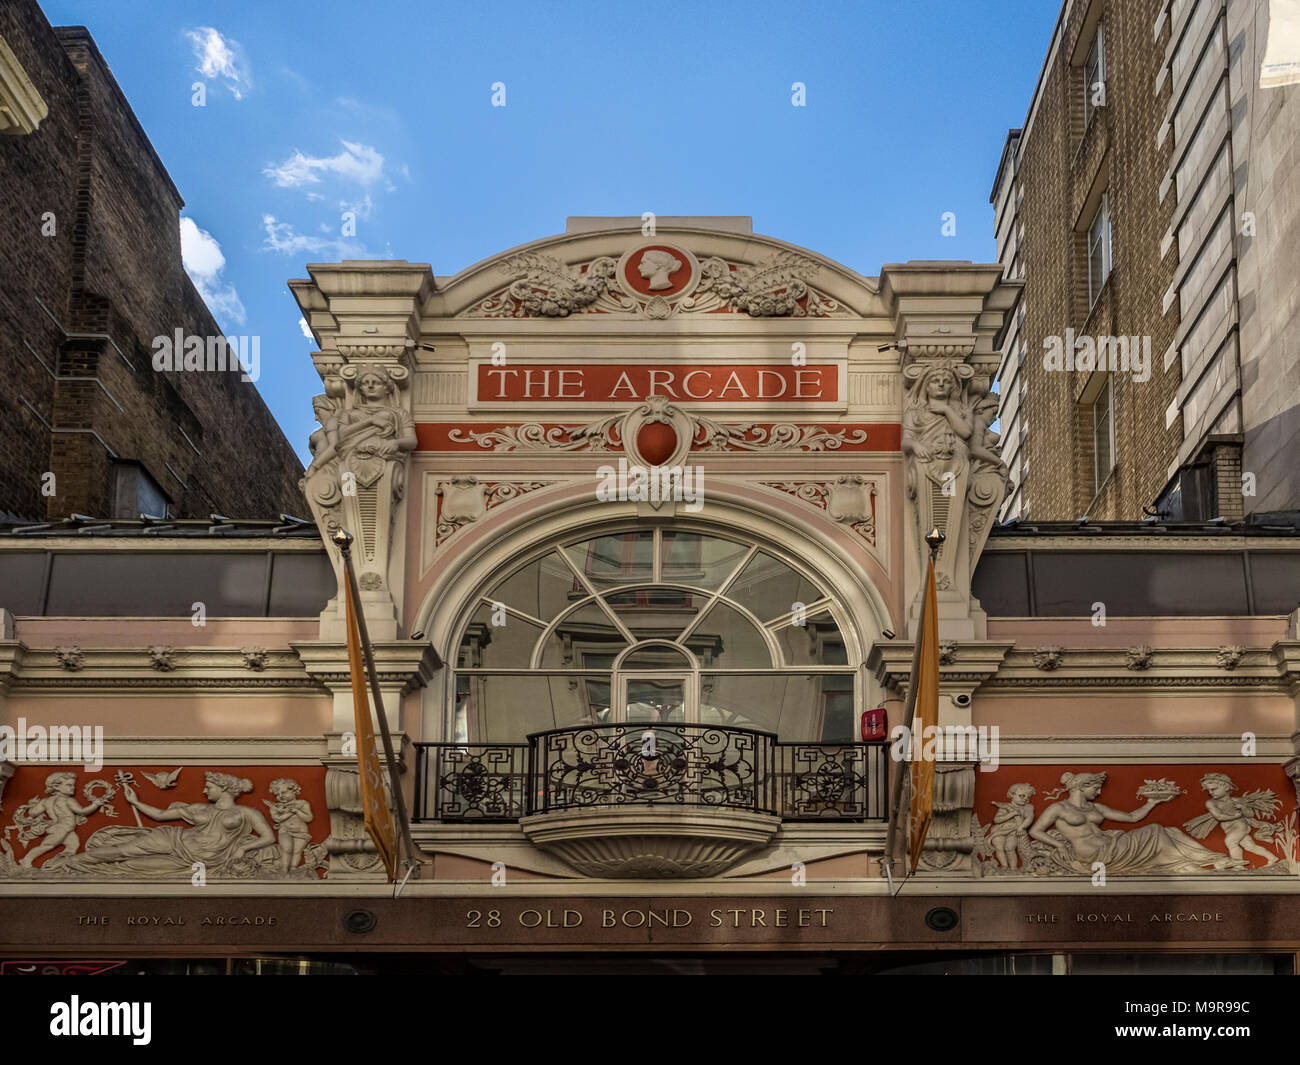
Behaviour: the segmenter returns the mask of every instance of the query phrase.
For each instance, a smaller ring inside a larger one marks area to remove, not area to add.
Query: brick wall
[[[1024,196],[1019,215],[1025,226],[1025,361],[1028,473],[1024,489],[1031,519],[1140,519],[1167,481],[1167,469],[1181,442],[1179,422],[1166,429],[1165,412],[1178,387],[1179,367],[1164,371],[1162,358],[1177,325],[1176,308],[1166,318],[1160,307],[1177,262],[1174,253],[1160,259],[1160,243],[1175,206],[1171,194],[1162,205],[1157,192],[1169,164],[1169,144],[1155,144],[1170,90],[1152,91],[1168,38],[1167,28],[1157,40],[1152,33],[1161,0],[1097,0],[1074,3],[1063,31],[1064,38],[1045,77],[1036,115],[1022,137],[1019,174]],[[1068,327],[1078,335],[1151,337],[1151,373],[1144,384],[1121,372],[1113,374],[1116,470],[1098,494],[1095,490],[1090,413],[1080,405],[1090,374],[1045,371],[1042,364],[1044,337],[1064,337]],[[1104,184],[1112,218],[1113,273],[1098,300],[1089,307],[1086,229],[1095,193]],[[1090,44],[1098,11],[1103,28],[1106,54],[1106,103],[1084,124],[1082,61]]]
[[[108,516],[112,510],[113,466],[109,448],[122,460],[138,462],[171,499],[174,516],[204,516],[212,511],[248,518],[307,512],[297,486],[302,466],[251,382],[240,382],[238,373],[155,373],[150,362],[152,339],[181,329],[185,335],[213,336],[221,332],[182,267],[178,222],[182,201],[89,35],[80,27],[51,28],[32,0],[15,0],[0,7],[0,31],[51,110],[34,135],[0,137],[0,187],[5,190],[7,211],[0,212],[0,359],[9,371],[10,386],[0,392],[0,511],[28,518],[60,518],[74,512]],[[42,473],[53,471],[58,494],[47,498],[40,491]],[[41,216],[54,212],[55,236],[41,235]]]

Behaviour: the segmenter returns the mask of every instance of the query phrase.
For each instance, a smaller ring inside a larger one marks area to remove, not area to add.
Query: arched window
[[[853,741],[858,677],[855,642],[845,640],[843,609],[825,587],[792,560],[739,536],[643,526],[554,542],[492,577],[470,608],[459,639],[454,683],[455,703],[450,738],[455,742],[519,742],[532,732],[594,724],[680,722],[739,726],[769,731],[788,741]]]

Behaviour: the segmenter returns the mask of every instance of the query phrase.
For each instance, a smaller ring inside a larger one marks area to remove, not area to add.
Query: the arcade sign
[[[476,367],[476,399],[479,404],[547,403],[610,404],[633,402],[656,395],[667,397],[675,403],[752,404],[835,404],[840,399],[840,367],[834,365],[674,364],[643,364],[585,365],[538,363],[512,366],[481,364]]]

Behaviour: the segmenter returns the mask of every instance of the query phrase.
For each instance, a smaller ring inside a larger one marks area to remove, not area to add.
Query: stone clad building
[[[1270,11],[1287,6],[1246,0],[1065,0],[1023,126],[1007,135],[992,194],[999,261],[1025,288],[1000,344],[1000,424],[1014,486],[1001,515],[1036,520],[1141,520],[1145,514],[1172,521],[1275,521],[1278,513],[1300,511],[1295,432],[1300,412],[1300,373],[1296,353],[1300,220],[1295,145],[1300,138],[1300,86],[1261,76],[1267,44],[1275,39]],[[1077,349],[1078,365],[1049,366],[1049,348],[1053,343]],[[1098,363],[1080,343],[1116,351],[1121,365]]]
[[[0,718],[11,727],[103,726],[103,759],[13,757],[0,807],[0,955],[63,963],[93,956],[147,971],[531,971],[653,971],[662,963],[773,972],[1084,971],[1179,964],[1193,971],[1292,972],[1300,938],[1293,900],[1300,882],[1293,766],[1298,662],[1296,539],[1278,531],[995,526],[1008,480],[993,422],[997,341],[1021,287],[995,264],[908,261],[866,276],[730,218],[661,218],[652,236],[634,219],[570,219],[566,232],[495,255],[449,278],[407,261],[316,264],[290,285],[315,336],[322,387],[304,489],[316,527],[234,525],[223,538],[9,531],[1,540]],[[352,703],[330,532],[349,530],[388,719],[399,739],[415,838],[431,860],[396,900],[361,825]],[[893,898],[881,872],[895,743],[909,672],[926,528],[947,534],[938,562],[941,734],[920,738],[919,755],[938,757],[934,820],[917,871]],[[203,625],[190,618],[189,600],[210,600]]]
[[[0,215],[0,359],[8,375],[0,400],[0,517],[60,520],[76,513],[99,519],[151,517],[206,518],[214,512],[240,516],[306,512],[297,484],[302,465],[257,392],[261,338],[243,338],[246,375],[229,352],[216,347],[225,338],[182,266],[178,220],[182,199],[85,27],[50,27],[34,0],[18,0],[0,6],[0,116],[11,116],[0,132],[0,182],[7,208]],[[155,338],[179,336],[204,344],[204,371],[155,371]]]

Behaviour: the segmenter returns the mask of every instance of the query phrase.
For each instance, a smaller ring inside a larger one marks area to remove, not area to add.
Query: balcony
[[[517,822],[528,839],[586,875],[606,877],[692,877],[717,875],[747,853],[769,843],[784,821],[884,822],[887,812],[887,765],[884,745],[787,743],[768,733],[748,729],[694,724],[613,724],[537,732],[520,744],[417,743],[415,820],[440,823]]]

